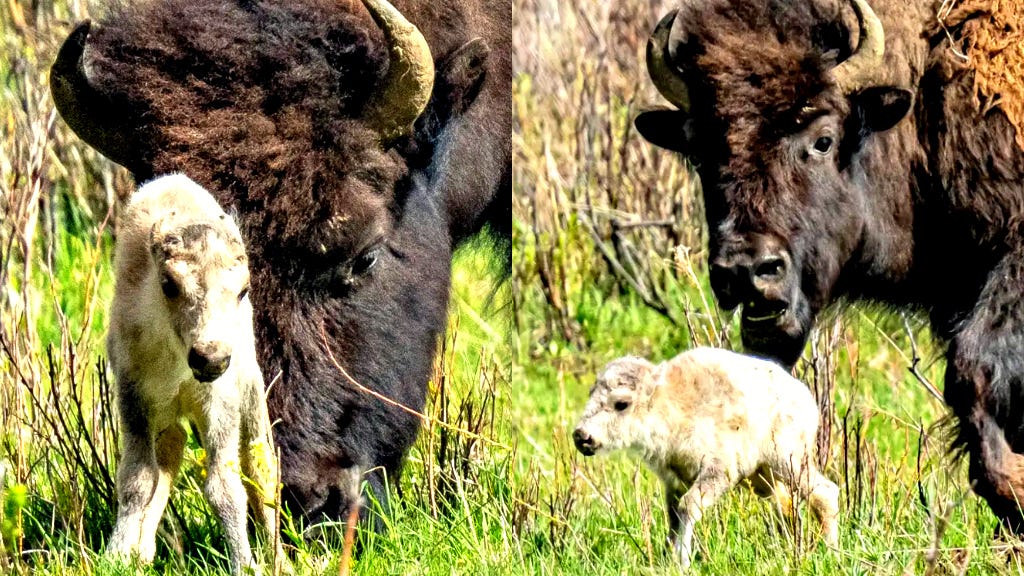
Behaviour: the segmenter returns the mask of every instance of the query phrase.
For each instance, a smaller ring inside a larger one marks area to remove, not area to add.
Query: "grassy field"
[[[647,30],[665,10],[658,3],[515,0],[514,161],[514,274],[495,294],[486,247],[472,246],[458,253],[449,333],[430,385],[428,420],[401,479],[401,504],[390,511],[384,535],[362,534],[362,551],[350,566],[353,574],[671,574],[678,570],[667,553],[663,498],[655,477],[627,455],[584,460],[568,438],[599,366],[627,352],[660,360],[699,343],[738,348],[736,319],[717,310],[707,287],[701,208],[690,174],[677,159],[657,152],[628,129],[637,109],[657,101],[638,64]],[[136,573],[99,555],[114,514],[112,476],[118,453],[101,342],[111,289],[110,233],[119,200],[132,188],[128,177],[76,140],[56,117],[46,89],[45,70],[69,24],[87,14],[83,2],[11,2],[0,4],[0,90],[0,425],[0,574],[108,575]],[[841,487],[841,545],[837,551],[823,547],[806,512],[789,537],[772,528],[770,507],[744,488],[729,495],[698,525],[696,574],[996,574],[1021,572],[1016,541],[994,536],[997,524],[983,502],[970,493],[964,466],[946,455],[947,437],[939,423],[946,413],[926,383],[941,383],[942,360],[919,320],[855,308],[822,322],[796,371],[818,396],[823,420],[820,455],[825,473]],[[201,451],[192,441],[162,532],[154,574],[216,574],[226,569],[223,538],[198,489]],[[333,544],[310,543],[291,552],[299,574],[338,574],[341,549]],[[921,379],[909,373],[916,357]]]

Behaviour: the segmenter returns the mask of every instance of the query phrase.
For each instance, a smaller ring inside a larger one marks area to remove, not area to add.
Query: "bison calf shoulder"
[[[276,513],[270,503],[276,494],[277,464],[273,448],[261,374],[255,354],[251,305],[247,297],[249,275],[245,250],[237,226],[208,192],[183,175],[170,175],[149,182],[133,194],[120,229],[115,253],[116,280],[107,345],[111,364],[117,383],[122,449],[117,475],[118,510],[114,530],[106,548],[110,555],[133,556],[146,563],[154,559],[156,532],[181,462],[186,436],[182,421],[188,418],[199,432],[206,454],[205,496],[223,525],[233,574],[254,564],[246,533],[246,501],[271,538],[276,532]],[[242,473],[251,481],[243,485]]]
[[[636,357],[624,357],[610,362],[600,373],[582,417],[573,434],[575,445],[585,455],[620,449],[635,450],[663,481],[667,500],[670,540],[683,567],[690,563],[694,525],[714,502],[740,481],[749,480],[758,496],[774,496],[782,515],[792,515],[792,493],[806,497],[829,545],[838,545],[838,487],[819,472],[813,462],[814,447],[818,426],[818,408],[807,387],[774,363],[719,349],[697,348],[657,365]]]

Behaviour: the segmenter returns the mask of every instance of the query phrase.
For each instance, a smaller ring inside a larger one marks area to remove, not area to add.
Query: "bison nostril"
[[[209,363],[209,359],[205,356],[201,354],[194,348],[189,350],[188,359],[188,364],[191,369],[196,370],[202,370],[206,368]]]
[[[767,279],[776,278],[782,276],[785,270],[785,262],[783,258],[776,256],[769,256],[760,260],[755,267],[754,273],[757,278]]]
[[[193,348],[189,350],[188,360],[188,364],[196,379],[202,382],[208,382],[220,377],[226,371],[230,364],[231,358],[230,354],[219,356],[208,356],[203,354]]]
[[[732,268],[724,266],[720,264],[711,264],[709,273],[711,286],[719,300],[719,304],[726,310],[730,310],[738,306],[739,302],[737,295],[734,292],[734,284],[737,277],[736,271]]]
[[[594,438],[578,427],[573,433],[573,437],[574,443],[578,450],[586,454],[592,454],[594,447]]]
[[[230,355],[229,355],[210,363],[210,367],[220,374],[226,371],[230,364],[231,359]]]

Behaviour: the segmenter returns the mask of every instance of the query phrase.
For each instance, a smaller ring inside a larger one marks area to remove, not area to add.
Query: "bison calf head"
[[[721,305],[728,310],[742,305],[742,335],[747,348],[791,366],[798,359],[816,314],[835,297],[845,268],[857,264],[866,243],[867,215],[876,192],[866,178],[863,157],[873,134],[893,127],[909,111],[911,93],[885,84],[880,73],[885,43],[882,25],[864,0],[853,1],[859,27],[849,30],[834,7],[820,7],[814,2],[790,4],[771,0],[713,1],[688,4],[661,20],[648,43],[648,70],[658,90],[679,109],[644,112],[635,119],[638,131],[653,144],[687,155],[696,165],[702,183],[710,237],[710,283]]]
[[[645,359],[629,356],[612,361],[604,367],[592,389],[584,412],[573,433],[573,440],[578,450],[586,456],[631,447],[643,432],[645,428],[642,417],[645,403],[650,397],[653,386],[652,373],[653,365]]]
[[[165,309],[172,328],[187,352],[187,360],[195,378],[201,382],[210,382],[221,376],[228,369],[238,333],[248,331],[251,320],[251,307],[246,297],[250,286],[245,249],[237,226],[217,205],[209,206],[208,218],[197,218],[195,214],[169,213],[155,223],[150,232],[150,248],[155,274],[151,280],[155,292],[159,288],[160,295],[154,297]],[[182,195],[181,187],[199,187],[182,175],[162,177],[147,184],[137,194]],[[203,190],[201,197],[209,197]]]

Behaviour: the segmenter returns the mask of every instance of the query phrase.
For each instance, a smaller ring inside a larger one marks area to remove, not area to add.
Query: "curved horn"
[[[387,38],[390,62],[387,76],[371,110],[371,122],[377,125],[384,143],[408,132],[412,124],[424,110],[431,96],[434,78],[434,64],[430,49],[422,33],[386,0],[362,0],[365,6]]]
[[[139,152],[139,148],[133,142],[122,118],[115,114],[108,98],[98,92],[90,83],[84,67],[84,50],[91,26],[89,19],[77,25],[65,40],[50,70],[50,89],[56,108],[69,127],[84,141],[105,156],[123,166],[131,168]]]
[[[674,9],[659,22],[647,43],[646,60],[648,72],[658,91],[670,102],[683,111],[688,111],[690,104],[687,85],[680,76],[668,62],[666,56],[669,52],[669,42],[677,13]]]
[[[877,80],[877,70],[883,61],[885,46],[884,30],[880,21],[866,0],[852,0],[852,4],[857,15],[860,28],[860,35],[858,47],[852,55],[833,69],[833,76],[837,84],[846,95],[874,85]]]

